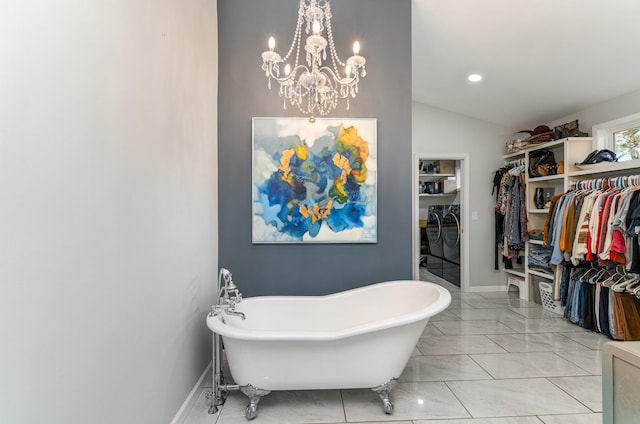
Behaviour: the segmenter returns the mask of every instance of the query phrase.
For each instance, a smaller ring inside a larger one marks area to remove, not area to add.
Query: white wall
[[[592,130],[592,126],[638,113],[640,113],[640,89],[632,92],[595,105],[575,113],[551,122],[548,126],[552,127],[578,119],[581,130],[587,132],[591,135]]]
[[[478,220],[470,220],[470,255],[469,284],[471,289],[480,286],[506,285],[506,279],[503,272],[494,271],[494,198],[491,193],[493,173],[501,163],[505,150],[505,142],[513,137],[510,129],[420,103],[414,102],[412,114],[412,153],[443,154],[468,154],[470,166],[470,200],[469,211],[478,211]]]
[[[216,1],[184,0],[87,2],[83,0],[19,0],[0,3],[0,231],[0,423],[169,423],[210,359],[210,335],[203,321],[213,299],[217,265],[217,34]]]

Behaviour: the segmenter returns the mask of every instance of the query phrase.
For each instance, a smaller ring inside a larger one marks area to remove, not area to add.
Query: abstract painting
[[[312,123],[308,118],[253,118],[252,198],[252,233],[253,243],[377,243],[377,119],[316,118]]]

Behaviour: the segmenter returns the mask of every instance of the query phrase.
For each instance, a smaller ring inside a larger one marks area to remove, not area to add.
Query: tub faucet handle
[[[230,296],[230,302],[234,303],[235,304],[240,303],[242,300],[242,295],[237,288],[236,290],[231,290],[228,292]]]

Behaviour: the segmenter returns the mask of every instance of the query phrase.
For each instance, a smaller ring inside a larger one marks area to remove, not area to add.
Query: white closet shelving
[[[542,149],[547,149],[553,152],[557,163],[562,161],[564,165],[564,173],[533,178],[525,170],[526,192],[526,204],[528,224],[528,230],[543,230],[549,210],[544,208],[535,208],[534,193],[537,188],[542,188],[554,194],[564,192],[570,188],[573,175],[582,170],[574,165],[582,161],[592,150],[592,138],[588,137],[568,138],[531,146],[516,153],[508,154],[503,156],[504,161],[511,161],[524,158],[525,169],[528,169],[531,152]],[[532,240],[525,244],[525,253],[522,265],[518,266],[514,263],[514,269],[503,269],[506,274],[511,277],[509,284],[514,284],[513,276],[518,283],[520,298],[527,300],[533,299],[535,286],[533,279],[553,280],[553,274],[529,268],[528,259],[529,251],[532,245],[542,245],[542,241]]]
[[[540,209],[535,207],[534,196],[536,188],[552,189],[555,194],[563,193],[573,188],[576,181],[609,176],[640,174],[640,160],[611,163],[603,163],[585,166],[578,166],[574,164],[582,162],[587,155],[594,150],[592,137],[572,137],[531,146],[521,151],[503,156],[504,161],[512,161],[516,159],[524,159],[525,169],[528,169],[530,152],[541,149],[547,149],[552,151],[557,163],[563,161],[565,171],[561,174],[532,178],[526,173],[526,203],[529,232],[534,229],[543,230],[550,209]],[[509,276],[518,278],[521,282],[518,286],[520,290],[520,298],[527,300],[533,300],[536,287],[535,281],[548,281],[554,278],[553,274],[529,268],[528,257],[531,246],[536,245],[542,245],[543,241],[531,240],[525,244],[525,254],[522,266],[502,270]]]
[[[441,191],[438,193],[427,193],[419,192],[419,198],[434,197],[456,196],[458,189],[445,192],[444,181],[446,180],[451,181],[452,179],[457,187],[457,183],[455,181],[457,177],[455,173],[425,173],[421,172],[418,174],[420,183],[424,181],[438,183],[439,185],[438,191]]]
[[[592,138],[588,137],[568,138],[531,146],[516,153],[504,155],[503,159],[508,162],[520,159],[524,160],[525,170],[529,167],[529,159],[531,152],[542,149],[547,149],[553,152],[557,163],[563,161],[565,171],[561,174],[531,178],[527,171],[525,171],[526,193],[526,204],[528,224],[528,230],[543,230],[549,210],[544,208],[535,208],[534,195],[536,188],[543,188],[556,194],[567,191],[571,185],[571,179],[574,173],[580,171],[574,164],[582,161],[592,150]],[[507,283],[518,285],[520,298],[527,300],[533,299],[535,286],[533,278],[548,280],[553,279],[553,274],[529,268],[528,259],[529,251],[532,245],[543,245],[541,240],[531,240],[525,244],[525,253],[521,265],[516,264],[514,259],[514,269],[502,269],[511,279]],[[513,277],[516,277],[517,284],[514,283]]]

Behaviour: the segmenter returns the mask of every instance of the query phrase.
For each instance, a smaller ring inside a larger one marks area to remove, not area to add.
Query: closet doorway
[[[468,291],[469,285],[468,218],[469,157],[463,154],[434,154],[418,153],[414,155],[413,172],[414,177],[413,190],[413,278],[417,280],[434,281],[445,281],[461,288],[462,291]]]

